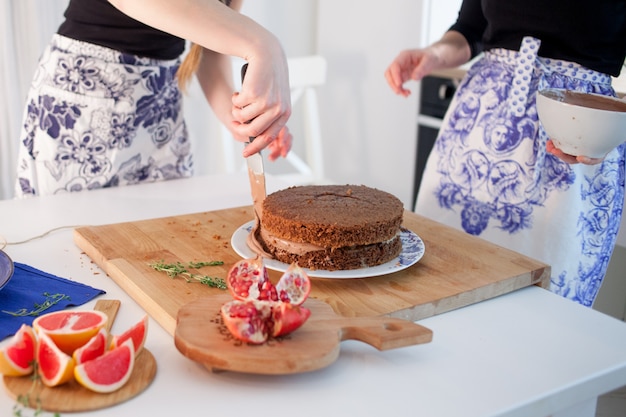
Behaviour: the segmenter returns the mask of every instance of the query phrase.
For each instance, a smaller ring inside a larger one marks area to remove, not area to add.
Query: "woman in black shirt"
[[[622,0],[464,0],[457,20],[439,41],[425,48],[402,51],[384,73],[393,92],[406,96],[410,91],[402,86],[408,80],[419,80],[434,70],[459,66],[483,53],[471,66],[456,92],[424,171],[416,206],[417,212],[547,263],[552,269],[550,290],[586,306],[592,305],[605,274],[618,232],[624,201],[624,174],[626,145],[622,144],[601,159],[594,159],[581,155],[566,155],[555,148],[538,121],[536,109],[536,92],[549,87],[615,96],[610,77],[619,75],[626,55],[626,1]]]
[[[244,157],[269,146],[269,159],[285,156],[291,147],[291,136],[285,125],[291,111],[287,63],[281,44],[272,34],[239,12],[242,0],[207,1],[197,0],[185,2],[185,6],[170,0],[70,0],[62,23],[41,58],[27,100],[19,151],[16,196],[40,195],[192,176],[193,160],[182,112],[182,97],[178,81],[183,85],[195,73],[206,97],[219,120],[229,128],[236,139],[243,141],[256,136],[254,143],[244,148]],[[230,56],[243,57],[250,65],[241,93],[234,93]],[[186,40],[191,41],[195,65],[187,60],[180,66]]]

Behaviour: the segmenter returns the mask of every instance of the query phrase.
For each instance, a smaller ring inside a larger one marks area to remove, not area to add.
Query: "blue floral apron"
[[[28,96],[19,148],[16,196],[42,195],[192,176],[192,156],[183,116],[181,94],[177,86],[175,75],[180,60],[162,61],[124,54],[111,49],[55,35],[42,55]]]
[[[626,145],[622,144],[607,155],[602,164],[593,166],[578,164],[570,165],[546,152],[546,134],[538,121],[535,98],[538,90],[550,87],[615,96],[610,76],[592,71],[573,63],[538,57],[539,41],[533,38],[525,38],[519,52],[501,49],[489,51],[470,68],[454,97],[426,166],[416,205],[416,212],[551,265],[551,291],[587,306],[592,305],[604,277],[615,242],[621,218],[624,200],[624,169]]]

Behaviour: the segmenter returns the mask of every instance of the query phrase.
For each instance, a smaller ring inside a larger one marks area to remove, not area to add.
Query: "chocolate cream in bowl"
[[[547,90],[540,93],[548,97],[558,101],[577,106],[591,108],[599,110],[603,110],[619,112],[626,112],[626,102],[617,98],[599,95],[566,90],[564,91]]]

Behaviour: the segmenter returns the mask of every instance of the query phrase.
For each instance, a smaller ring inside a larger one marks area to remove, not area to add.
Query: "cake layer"
[[[296,263],[301,267],[312,269],[320,269],[332,271],[337,270],[348,270],[376,266],[390,261],[399,255],[402,249],[402,245],[400,237],[396,236],[385,242],[366,245],[344,247],[333,249],[326,249],[297,253],[290,252],[276,247],[266,243],[259,239],[268,253],[272,254],[273,258],[287,264]]]
[[[389,193],[364,186],[350,185],[313,185],[287,188],[271,194],[263,202],[263,218],[261,227],[274,236],[284,240],[318,246],[332,250],[349,246],[359,246],[383,242],[392,239],[398,232],[402,222],[404,209],[401,201]]]

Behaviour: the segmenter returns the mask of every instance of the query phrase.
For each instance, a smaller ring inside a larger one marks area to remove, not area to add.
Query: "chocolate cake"
[[[401,252],[402,246],[399,235],[404,209],[401,201],[389,193],[361,185],[312,185],[308,186],[291,187],[268,195],[263,203],[262,220],[255,237],[265,252],[280,261],[289,264],[295,262],[302,267],[313,269],[336,270],[346,270],[379,265],[395,258]]]

